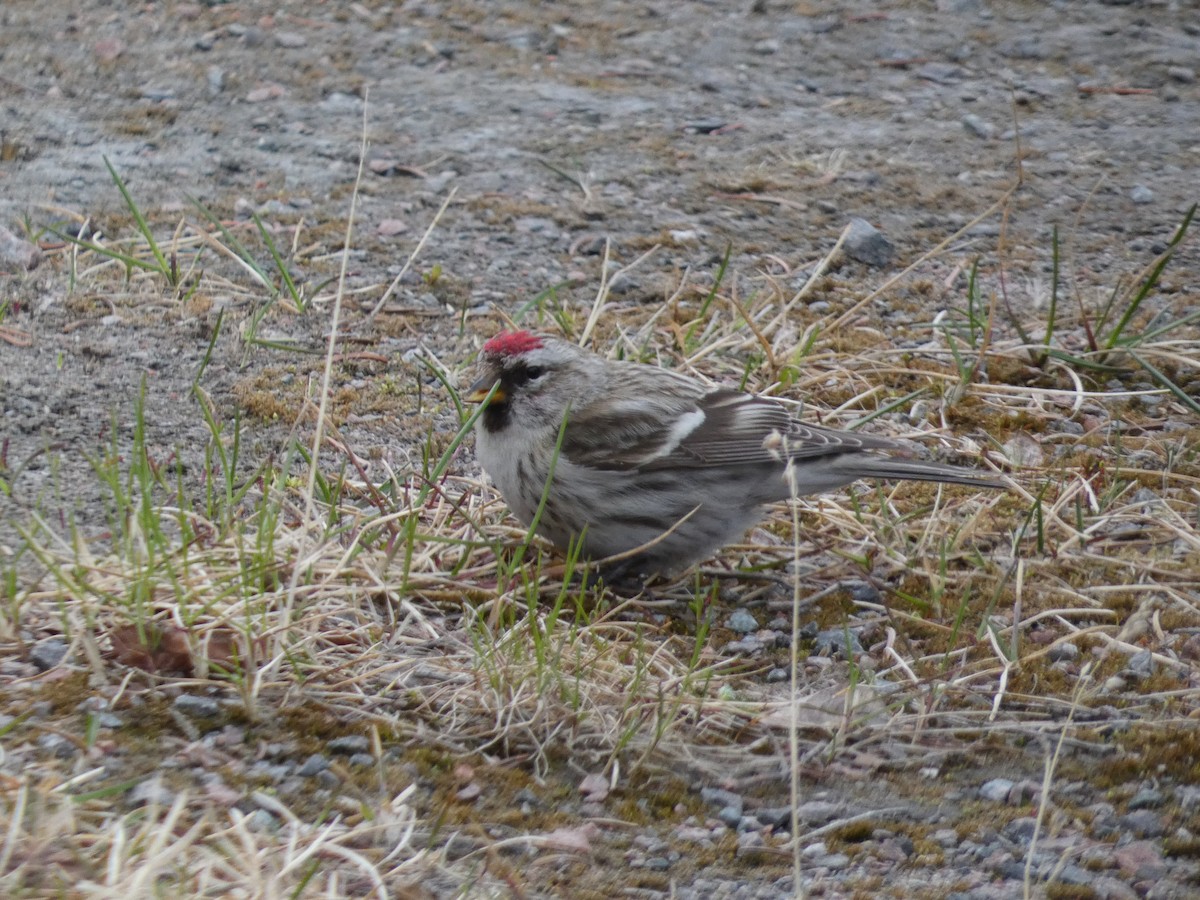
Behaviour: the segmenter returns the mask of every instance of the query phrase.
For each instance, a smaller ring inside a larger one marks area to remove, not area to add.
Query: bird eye
[[[531,366],[526,369],[526,375],[530,380],[540,378],[544,373],[544,368],[539,366]]]

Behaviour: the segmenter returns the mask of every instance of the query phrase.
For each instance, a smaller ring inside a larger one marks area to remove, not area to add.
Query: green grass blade
[[[849,426],[849,430],[856,430],[877,418],[899,409],[926,393],[926,389],[921,388],[895,399],[862,417],[858,418]]]
[[[1129,323],[1138,310],[1141,304],[1158,283],[1162,273],[1172,258],[1176,250],[1184,238],[1196,213],[1198,204],[1192,204],[1172,239],[1126,308],[1122,316],[1110,333],[1105,343],[1106,349],[1112,349],[1119,343],[1139,343],[1141,338],[1135,337],[1126,342],[1122,342],[1122,336]]]
[[[1192,397],[1164,373],[1131,348],[1126,348],[1126,352],[1149,374],[1154,381],[1169,391],[1194,413],[1200,415],[1200,402]]]
[[[1048,351],[1053,337],[1056,322],[1061,260],[1061,248],[1058,227],[1054,225],[1052,236],[1052,265],[1050,298],[1045,333],[1043,340],[1043,345]]]
[[[273,296],[278,296],[280,291],[268,274],[245,246],[210,210],[194,197],[188,196],[189,201],[206,220],[217,229],[226,244],[246,265],[255,275],[263,286],[272,292]]]
[[[157,270],[171,281],[173,286],[176,279],[175,269],[166,259],[153,236],[148,223],[120,176],[109,160],[107,156],[102,156],[103,161],[113,180],[135,220],[139,230],[145,239],[158,264]]]
[[[279,252],[273,239],[259,216],[255,213],[252,218],[275,264],[283,283],[296,306],[303,312],[306,307],[300,292],[293,280],[285,262]]]
[[[49,226],[48,231],[61,240],[87,250],[95,252],[103,256],[123,264],[129,269],[138,269],[165,275],[156,262],[150,262],[89,240],[84,240]]]
[[[200,364],[192,383],[193,392],[199,383],[211,360],[213,352],[221,331],[225,311],[223,308],[218,314],[211,336]]]
[[[732,242],[727,242],[726,248],[716,273],[713,284],[702,302],[697,318],[702,320],[706,315],[712,303],[718,295],[719,289],[726,276],[732,252]]]

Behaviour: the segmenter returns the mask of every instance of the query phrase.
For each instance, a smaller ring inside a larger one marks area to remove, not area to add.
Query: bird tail
[[[860,454],[854,454],[834,460],[833,467],[842,471],[849,481],[864,478],[897,479],[947,483],[983,488],[1002,488],[1006,486],[1004,482],[983,471],[933,462]]]

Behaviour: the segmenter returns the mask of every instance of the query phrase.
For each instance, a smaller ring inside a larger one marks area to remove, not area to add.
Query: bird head
[[[595,392],[597,376],[603,372],[598,360],[575,345],[559,339],[521,330],[502,332],[483,345],[479,361],[478,377],[468,390],[466,400],[489,403],[483,418],[484,426],[493,431],[513,423],[521,427],[559,426],[570,406],[578,404]]]

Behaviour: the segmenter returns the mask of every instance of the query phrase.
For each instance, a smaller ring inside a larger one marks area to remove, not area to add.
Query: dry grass
[[[615,788],[668,772],[741,785],[787,783],[789,732],[798,774],[829,763],[859,773],[930,770],[985,746],[1044,741],[1046,811],[1067,744],[1119,759],[1140,752],[1136,743],[1112,744],[1105,730],[1130,724],[1164,736],[1189,727],[1200,710],[1196,685],[1200,543],[1196,419],[1178,396],[1113,351],[1101,383],[1004,324],[1003,251],[988,259],[973,326],[929,328],[930,308],[963,310],[964,269],[948,250],[922,260],[907,277],[927,285],[920,302],[881,326],[874,312],[901,302],[863,294],[830,263],[797,293],[781,274],[682,279],[660,305],[618,303],[602,287],[590,305],[562,301],[527,310],[525,321],[588,340],[601,352],[643,359],[787,398],[813,397],[804,414],[838,426],[859,422],[940,450],[954,448],[1013,478],[1004,494],[892,484],[798,502],[796,543],[786,509],[722,556],[720,567],[629,601],[580,584],[570,563],[535,546],[516,564],[509,546],[525,540],[494,493],[462,461],[444,423],[463,420],[449,392],[471,346],[495,325],[473,322],[463,343],[445,332],[444,359],[426,361],[447,382],[426,435],[412,436],[413,460],[424,441],[433,452],[404,472],[364,459],[316,413],[329,384],[298,412],[292,434],[250,477],[229,458],[235,426],[198,392],[214,443],[204,492],[156,466],[143,441],[114,458],[115,531],[107,541],[86,541],[35,515],[24,523],[21,568],[11,565],[0,627],[6,655],[23,656],[30,636],[62,635],[71,645],[64,664],[7,682],[0,695],[8,710],[0,791],[0,887],[9,895],[75,891],[78,896],[420,896],[418,884],[500,897],[520,878],[494,855],[512,839],[544,852],[588,849],[548,825],[505,840],[465,801],[449,820],[425,761],[436,760],[449,786],[483,776],[446,771],[454,759],[518,770],[540,782],[599,774]],[[309,747],[335,734],[368,734],[375,767],[340,776],[290,807],[236,761],[187,765],[215,747],[166,701],[182,692],[220,698],[225,726]],[[69,246],[58,257],[77,285],[117,309],[124,291],[159,292],[167,317],[193,315],[198,296],[244,296],[243,338],[285,353],[261,335],[323,308],[326,297],[295,304],[231,273],[191,271],[164,290],[161,272],[137,275],[123,288],[95,248]],[[802,661],[795,686],[763,677],[788,662],[790,650],[725,651],[726,599],[754,611],[765,626],[774,612],[857,632],[864,646],[849,659],[814,654]],[[1191,325],[1136,351],[1194,386],[1200,348]],[[173,260],[201,247],[239,256],[219,234],[181,225],[168,249]],[[38,748],[38,739],[57,730],[79,751],[60,757]],[[1053,325],[1064,341],[1080,340],[1085,318],[1061,316]],[[92,729],[94,714],[114,710],[127,722],[114,731]],[[135,799],[133,786],[167,777],[165,792]],[[1182,763],[1162,749],[1153,760],[1168,772]],[[810,316],[805,305],[818,294],[832,311]],[[319,471],[301,453],[316,436]],[[130,240],[121,252],[148,258],[147,247]],[[466,835],[471,851],[449,852]]]

